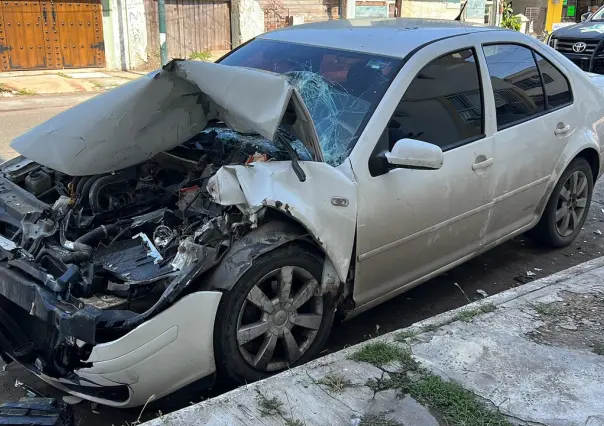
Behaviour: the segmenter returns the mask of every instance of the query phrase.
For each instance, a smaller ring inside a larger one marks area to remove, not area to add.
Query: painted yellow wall
[[[548,5],[547,9],[546,22],[545,28],[551,33],[553,24],[556,23],[561,22],[562,11],[563,5],[563,0],[557,0],[557,4],[554,3],[555,0],[548,0]]]

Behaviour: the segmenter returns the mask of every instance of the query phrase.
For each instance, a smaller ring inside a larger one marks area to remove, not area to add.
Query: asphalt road
[[[589,216],[585,226],[575,243],[568,247],[560,250],[545,249],[535,245],[524,237],[517,238],[430,281],[345,323],[336,325],[324,353],[332,352],[375,336],[407,326],[417,321],[460,306],[482,297],[477,291],[481,290],[491,295],[522,284],[519,277],[530,275],[535,278],[540,278],[601,255],[604,251],[604,236],[597,231],[604,231],[604,183],[599,183],[596,188]],[[22,99],[11,104],[0,98],[0,155],[5,159],[13,154],[7,144],[14,136],[49,117],[84,99],[83,95],[40,99]],[[95,407],[86,401],[75,406],[77,425],[96,426],[131,424],[138,416],[139,410],[117,410],[99,406]],[[6,371],[0,373],[0,402],[16,400],[24,395],[24,391],[14,387],[15,380],[19,380],[46,394],[57,396],[61,394],[13,363]],[[164,412],[196,402],[229,389],[215,389],[207,392],[182,396],[148,407],[141,420],[150,418],[160,410]]]

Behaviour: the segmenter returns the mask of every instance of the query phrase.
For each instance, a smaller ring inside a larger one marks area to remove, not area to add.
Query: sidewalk
[[[86,92],[102,92],[121,85],[147,74],[147,71],[110,71],[100,68],[88,68],[82,69],[51,70],[0,72],[0,98],[42,94],[56,94]],[[203,60],[215,62],[229,51],[217,51],[204,54]]]
[[[604,256],[558,273],[420,322],[408,328],[332,354],[263,381],[242,387],[213,399],[186,408],[146,423],[150,425],[307,425],[353,426],[358,425],[418,426],[445,425],[499,425],[510,424],[575,426],[604,426]]]
[[[141,73],[118,71],[107,71],[100,69],[78,69],[80,70],[44,71],[23,71],[0,73],[0,97],[10,97],[24,95],[69,93],[84,92],[99,92],[113,88],[140,77]]]

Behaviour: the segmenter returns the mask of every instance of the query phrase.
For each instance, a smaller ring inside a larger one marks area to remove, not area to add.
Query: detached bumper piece
[[[20,425],[43,426],[70,426],[75,424],[73,414],[72,408],[68,405],[64,403],[59,403],[56,399],[39,397],[25,397],[16,402],[4,403],[0,405],[0,425]]]

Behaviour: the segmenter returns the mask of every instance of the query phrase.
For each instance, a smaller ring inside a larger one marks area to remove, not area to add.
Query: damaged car
[[[213,383],[217,376],[240,383],[258,380],[314,358],[325,343],[337,313],[344,318],[359,314],[527,230],[531,237],[556,248],[572,243],[586,219],[594,184],[601,173],[604,106],[599,78],[582,73],[560,54],[521,33],[455,22],[387,19],[331,22],[303,25],[264,34],[241,46],[216,63],[174,60],[158,71],[100,95],[58,115],[15,139],[10,146],[21,155],[0,165],[0,350],[5,363],[16,361],[47,382],[71,394],[111,406],[131,408],[195,383]]]

